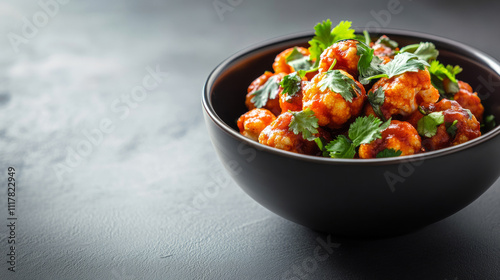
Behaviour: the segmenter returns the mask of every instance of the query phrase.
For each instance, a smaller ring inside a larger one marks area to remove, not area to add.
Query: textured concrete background
[[[217,160],[204,126],[200,103],[202,86],[211,70],[226,57],[257,42],[300,31],[311,30],[317,22],[329,18],[335,23],[346,18],[361,27],[371,25],[420,31],[447,37],[471,45],[500,60],[500,1],[399,1],[398,13],[389,13],[388,4],[396,1],[252,1],[248,0],[188,1],[112,1],[40,0],[53,5],[40,5],[38,1],[3,0],[0,6],[0,279],[283,279],[468,279],[500,279],[500,182],[496,183],[485,195],[458,214],[416,233],[398,238],[367,242],[346,242],[333,249],[326,260],[310,266],[319,240],[328,237],[282,219],[255,203],[232,182]],[[16,168],[16,273],[8,272],[9,230],[7,226],[7,169],[10,165]],[[228,9],[218,11],[213,3]]]

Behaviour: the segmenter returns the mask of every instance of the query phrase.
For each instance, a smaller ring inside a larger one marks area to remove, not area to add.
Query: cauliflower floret
[[[444,123],[438,126],[436,134],[429,138],[422,135],[422,144],[426,150],[436,150],[464,143],[477,137],[481,136],[480,125],[475,116],[471,114],[466,110],[460,106],[459,102],[443,99],[437,103],[423,103],[421,106],[423,111],[427,113],[438,112],[442,112],[444,117]],[[418,127],[418,121],[424,116],[420,111],[416,111],[408,120],[414,127]],[[449,129],[456,120],[455,129]]]
[[[256,108],[255,104],[252,101],[255,92],[263,87],[266,82],[270,79],[274,79],[278,84],[286,74],[282,73],[274,74],[270,72],[265,72],[265,73],[253,81],[248,88],[245,103],[248,109],[251,110]],[[277,94],[276,97],[268,100],[266,104],[262,108],[268,109],[275,115],[279,115],[281,112],[279,101],[279,97]]]
[[[317,74],[307,85],[304,90],[303,103],[303,108],[312,110],[318,119],[318,124],[321,126],[327,126],[333,129],[339,128],[352,118],[359,115],[366,99],[366,95],[364,87],[349,74],[341,69],[340,72],[354,81],[361,91],[361,94],[356,94],[351,102],[346,101],[340,94],[332,91],[328,88],[321,90],[320,81],[326,76],[326,72]]]
[[[417,131],[410,123],[402,121],[392,120],[388,128],[382,131],[382,138],[375,140],[368,144],[362,144],[359,149],[359,158],[375,158],[377,154],[386,149],[393,149],[402,152],[401,156],[416,154],[421,151],[421,139]]]
[[[264,129],[276,119],[275,115],[270,112],[269,110],[265,109],[253,109],[244,114],[238,119],[237,124],[241,134],[246,137],[251,139],[257,141],[260,134]]]
[[[292,120],[293,116],[289,111],[282,114],[273,122],[263,130],[259,137],[259,143],[269,146],[284,150],[302,154],[314,155],[318,155],[320,151],[317,145],[314,141],[309,141],[303,138],[301,133],[297,135],[289,130],[289,125]],[[330,136],[325,131],[318,127],[319,134],[313,136],[320,136],[326,139],[330,139]]]
[[[284,94],[282,93],[284,88],[280,87],[279,96],[279,102],[282,112],[282,113],[290,111],[302,111],[303,103],[302,98],[303,100],[303,90],[306,84],[306,82],[302,81],[300,87],[299,91],[292,96],[290,96],[288,92]]]
[[[359,59],[359,55],[357,53],[357,40],[344,40],[336,43],[324,50],[320,57],[319,69],[319,73],[328,71],[334,60],[336,59],[336,63],[333,69],[337,69],[344,70],[356,78],[358,74],[358,69],[357,67]]]
[[[439,99],[439,91],[432,86],[428,70],[421,70],[417,72],[407,72],[390,78],[382,78],[374,84],[370,91],[374,92],[379,88],[383,88],[385,95],[385,101],[381,108],[382,113],[386,119],[396,115],[408,116],[417,110],[419,104],[423,102],[436,103]],[[374,114],[372,106],[366,106],[365,113],[367,115]]]
[[[479,97],[476,92],[473,92],[472,87],[467,83],[462,81],[458,81],[459,89],[458,93],[454,94],[454,100],[458,102],[462,107],[471,111],[479,122],[482,122],[483,118],[484,108]]]
[[[291,54],[294,49],[295,48],[288,48],[277,55],[274,62],[272,66],[275,73],[283,73],[287,74],[295,72],[295,69],[287,63],[286,58]],[[308,49],[307,48],[299,47],[295,47],[301,54],[305,56],[309,56],[310,54]]]

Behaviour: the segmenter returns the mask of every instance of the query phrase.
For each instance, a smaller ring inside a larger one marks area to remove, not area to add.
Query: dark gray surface
[[[256,42],[299,31],[311,30],[316,22],[329,18],[335,22],[347,18],[359,26],[366,26],[390,1],[345,1],[338,3],[323,1],[229,1],[236,6],[219,17],[211,1],[69,1],[42,27],[15,52],[9,40],[10,32],[22,35],[23,17],[30,18],[43,9],[34,1],[7,0],[0,3],[0,170],[0,224],[7,224],[6,168],[13,165],[17,170],[16,273],[7,272],[8,231],[6,226],[0,226],[0,279],[282,279],[363,279],[500,279],[500,186],[499,181],[478,200],[454,216],[416,233],[392,239],[357,242],[340,240],[327,259],[306,271],[299,267],[312,264],[319,238],[326,241],[328,237],[280,218],[255,203],[231,181],[217,160],[203,124],[200,102],[202,86],[211,69],[231,54]],[[431,2],[401,0],[401,13],[392,15],[386,27],[408,29],[441,35],[470,45],[500,59],[499,3],[488,1]],[[106,119],[113,123],[113,132],[105,133],[88,154],[76,160],[61,174],[61,166],[86,138],[84,131],[93,131]],[[148,75],[147,67],[167,72],[142,100],[125,105],[122,100]]]

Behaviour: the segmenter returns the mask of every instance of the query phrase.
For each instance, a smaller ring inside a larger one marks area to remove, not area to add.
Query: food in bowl
[[[366,31],[361,35],[355,35],[350,22],[343,21],[333,28],[330,19],[315,25],[315,36],[309,42],[309,48],[297,46],[285,49],[277,55],[272,65],[273,72],[267,71],[253,81],[248,88],[245,103],[248,110],[236,122],[242,135],[267,146],[296,153],[336,158],[356,158],[363,159],[405,156],[428,152],[462,144],[478,137],[485,131],[496,126],[493,115],[484,116],[484,108],[478,95],[466,81],[459,80],[457,76],[462,70],[461,66],[445,65],[437,60],[439,52],[431,41],[399,47],[398,43],[383,35],[374,41]]]
[[[273,39],[236,53],[220,63],[207,78],[202,97],[203,109],[207,130],[219,159],[230,175],[243,191],[260,204],[276,214],[312,229],[330,233],[336,236],[351,237],[385,237],[412,232],[443,219],[464,208],[475,200],[497,181],[500,175],[498,160],[500,156],[500,126],[466,143],[442,149],[407,156],[367,159],[328,158],[291,152],[261,144],[240,134],[236,121],[247,109],[241,97],[250,83],[273,64],[277,54],[286,49],[296,46],[308,48],[308,43],[314,35],[310,31]],[[477,90],[483,100],[484,116],[492,115],[500,119],[500,97],[498,93],[500,81],[500,62],[472,47],[443,37],[413,31],[375,28],[368,30],[374,39],[386,35],[403,46],[432,41],[439,50],[439,60],[444,63],[464,67],[459,77]],[[432,107],[423,108],[431,113]]]

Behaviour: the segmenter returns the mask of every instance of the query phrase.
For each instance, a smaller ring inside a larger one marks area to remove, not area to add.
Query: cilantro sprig
[[[404,46],[406,47],[401,48],[400,53],[411,53],[415,55],[420,59],[425,61],[430,62],[438,57],[439,53],[434,44],[430,42],[420,42],[419,44],[415,44]]]
[[[355,30],[351,28],[352,22],[348,21],[342,21],[336,26],[332,30],[332,23],[329,18],[327,20],[317,24],[314,28],[315,32],[315,35],[312,40],[309,41],[310,47],[309,46],[310,56],[311,60],[315,61],[315,67],[319,64],[320,56],[323,51],[334,43],[339,40],[350,39],[356,38],[355,33],[354,35]]]
[[[358,95],[362,93],[360,88],[353,79],[349,77],[344,74],[339,70],[328,70],[325,74],[321,80],[318,84],[320,86],[320,90],[324,91],[328,88],[329,90],[339,94],[348,102],[352,102],[353,98]]]
[[[348,134],[354,145],[358,146],[362,144],[367,144],[377,139],[381,139],[381,132],[387,128],[390,124],[390,120],[383,122],[379,119],[372,116],[367,116],[365,117],[358,117],[351,125]]]
[[[493,115],[489,115],[485,117],[485,121],[484,122],[487,126],[491,126],[491,128],[494,128],[496,125],[495,116]]]
[[[469,119],[472,119],[474,115],[472,113],[470,110],[471,109],[462,108],[467,112]]]
[[[313,135],[318,133],[317,127],[319,127],[318,120],[314,114],[313,110],[308,109],[298,112],[290,112],[293,116],[291,121],[289,125],[289,130],[293,132],[293,133],[297,135],[301,133],[303,138],[309,141],[314,141],[317,137]]]
[[[376,155],[376,158],[382,158],[393,157],[397,157],[401,155],[402,153],[402,151],[393,149],[387,149],[387,148],[383,150]]]
[[[417,122],[417,131],[420,136],[431,138],[437,134],[437,129],[441,124],[445,124],[446,131],[452,138],[455,137],[456,133],[458,129],[457,125],[459,120],[455,120],[452,122],[445,122],[444,115],[442,111],[434,112],[429,113],[425,111],[426,110],[419,105],[419,112],[425,115]],[[468,115],[469,119],[472,119],[473,115],[469,109],[463,109]]]
[[[270,77],[263,86],[259,89],[252,93],[253,97],[252,97],[251,101],[255,106],[256,108],[260,108],[264,107],[269,99],[275,99],[279,91],[279,84],[277,81],[276,77]]]
[[[358,117],[350,126],[348,133],[348,137],[340,135],[334,140],[327,144],[324,148],[326,153],[333,158],[354,158],[357,147],[363,144],[367,144],[382,137],[380,133],[390,125],[390,120],[383,122],[379,119],[371,115],[370,116]]]
[[[395,56],[393,60],[386,64],[380,66],[388,78],[408,72],[417,72],[420,70],[425,70],[425,66],[430,66],[426,61],[420,59],[418,56],[407,53],[403,53]]]
[[[287,94],[286,99],[286,101],[290,101],[292,98],[294,96],[300,91],[302,78],[301,80],[300,76],[296,73],[298,72],[295,72],[288,75],[284,76],[279,85],[283,88],[281,94]]]
[[[357,46],[357,53],[360,57],[358,63],[359,80],[361,84],[365,85],[370,82],[369,77],[376,76],[383,73],[383,72],[380,66],[382,62],[380,58],[374,55],[374,49],[370,48],[368,44],[358,41]]]
[[[423,136],[430,138],[436,135],[438,126],[444,123],[444,117],[443,112],[433,112],[426,115],[419,120],[417,124],[417,130],[420,135]]]
[[[386,120],[385,117],[382,112],[381,108],[385,101],[385,93],[382,87],[378,87],[376,91],[370,91],[367,96],[369,98],[367,98],[374,111],[378,117],[384,121]]]
[[[372,71],[380,71],[382,74],[378,74],[368,77],[364,77],[361,82],[366,84],[369,80],[378,79],[383,77],[390,78],[408,72],[417,72],[421,70],[424,70],[426,66],[430,66],[427,62],[421,59],[417,55],[410,53],[398,53],[394,58],[394,59],[386,64],[380,64],[375,67]],[[359,69],[359,63],[358,66]]]
[[[495,128],[496,126],[495,116],[493,115],[486,115],[488,116],[484,117],[484,121],[481,125],[481,130],[482,134],[483,134]]]
[[[433,85],[439,92],[442,98],[453,99],[453,95],[459,91],[458,81],[456,79],[456,75],[462,72],[462,68],[458,65],[454,66],[450,65],[445,66],[437,60],[432,61],[428,70],[429,70],[431,77],[431,82]]]
[[[354,157],[356,153],[356,146],[353,145],[352,141],[347,138],[347,137],[343,135],[339,135],[336,139],[332,141],[325,146],[325,149],[328,154],[331,158],[354,158]]]
[[[398,48],[398,44],[397,42],[392,40],[388,37],[384,35],[383,34],[375,43],[375,45],[379,44],[391,48],[392,50],[396,50],[394,49]]]
[[[305,56],[295,47],[289,55],[285,58],[288,65],[292,66],[295,71],[307,71],[311,69],[314,63],[310,60],[309,56]]]
[[[455,137],[456,133],[458,129],[458,127],[456,126],[458,122],[458,120],[455,120],[451,123],[446,122],[445,125],[447,133],[452,137]]]
[[[363,37],[359,39],[362,39],[363,39],[365,44],[368,45],[370,45],[371,41],[371,37],[368,31],[366,30],[364,30],[363,33]],[[362,40],[358,40],[360,41]]]

